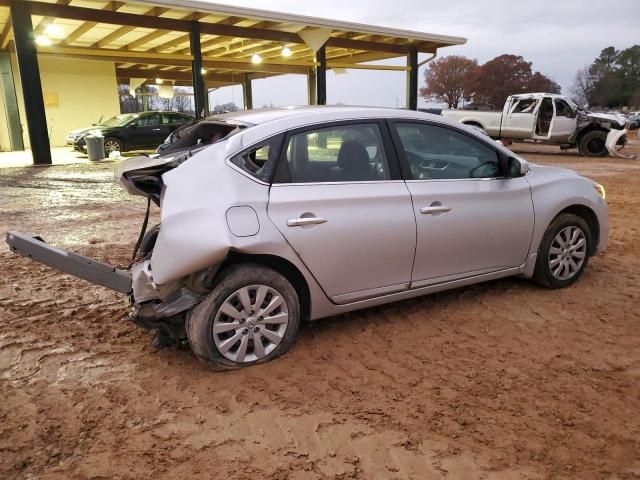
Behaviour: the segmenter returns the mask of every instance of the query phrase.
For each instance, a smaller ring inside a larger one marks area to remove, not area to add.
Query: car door
[[[517,101],[510,109],[506,117],[502,121],[502,136],[506,138],[530,138],[532,134],[534,125],[535,117],[534,112],[539,99],[533,98],[522,98]]]
[[[136,127],[132,133],[132,142],[136,148],[151,148],[156,147],[163,142],[169,133],[167,126],[162,124],[162,114],[153,112],[143,115],[137,120]]]
[[[180,127],[192,123],[193,119],[185,115],[174,113],[164,113],[163,116],[163,125],[166,125],[168,129],[168,133],[170,134]]]
[[[399,150],[407,185],[412,197],[417,226],[417,243],[411,288],[449,281],[521,266],[526,261],[533,232],[534,214],[529,184],[524,177],[506,179],[496,148],[489,142],[449,126],[426,123],[395,121],[393,125],[394,142]]]
[[[415,248],[415,221],[409,192],[401,178],[396,160],[385,146],[390,142],[388,134],[377,121],[341,124],[325,124],[308,128],[288,134],[270,194],[268,210],[271,219],[308,268],[328,296],[335,302],[341,304],[405,290],[409,286]]]
[[[577,127],[577,123],[576,112],[569,106],[567,102],[559,98],[554,98],[554,115],[551,124],[549,137],[550,141],[561,143],[568,142],[570,137],[575,134]]]

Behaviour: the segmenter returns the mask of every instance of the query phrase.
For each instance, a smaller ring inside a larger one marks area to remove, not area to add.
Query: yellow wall
[[[0,150],[5,151],[11,150],[10,140],[4,99],[3,85],[0,81]]]
[[[52,147],[66,145],[65,136],[69,130],[90,126],[102,117],[106,118],[120,113],[114,62],[71,59],[39,56],[38,60],[39,64],[50,142]],[[15,56],[11,56],[21,119],[26,148],[29,143],[23,95]]]

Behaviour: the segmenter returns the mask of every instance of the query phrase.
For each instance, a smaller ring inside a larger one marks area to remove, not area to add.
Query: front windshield
[[[571,99],[564,97],[563,98],[570,106],[574,111],[579,112],[586,112],[586,109],[581,107],[571,100]]]
[[[138,114],[120,114],[122,115],[117,115],[99,123],[98,122],[98,126],[115,127],[123,126],[139,116]]]

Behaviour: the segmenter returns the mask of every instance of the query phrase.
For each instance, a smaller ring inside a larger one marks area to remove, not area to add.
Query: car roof
[[[543,97],[560,98],[564,98],[564,96],[560,94],[549,93],[541,92],[533,92],[531,93],[526,93],[516,94],[512,95],[512,97],[517,98],[535,98],[545,96]]]
[[[447,121],[444,117],[418,111],[380,107],[344,106],[289,106],[232,112],[211,116],[206,119],[210,120],[229,121],[255,125],[260,125],[280,120],[297,118],[306,122],[313,121],[315,117],[320,121],[325,121],[328,117],[335,121],[365,118],[393,118],[436,119],[444,123],[458,124],[455,122]]]

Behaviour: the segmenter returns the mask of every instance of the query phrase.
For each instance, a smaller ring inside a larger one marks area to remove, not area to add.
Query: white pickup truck
[[[544,93],[529,93],[508,96],[502,112],[492,112],[472,110],[443,110],[442,115],[446,117],[481,129],[492,138],[511,140],[533,140],[560,146],[564,149],[577,148],[583,156],[605,156],[608,150],[612,155],[621,156],[618,149],[626,143],[626,117],[618,114],[592,113],[583,110],[569,99],[561,95]]]

